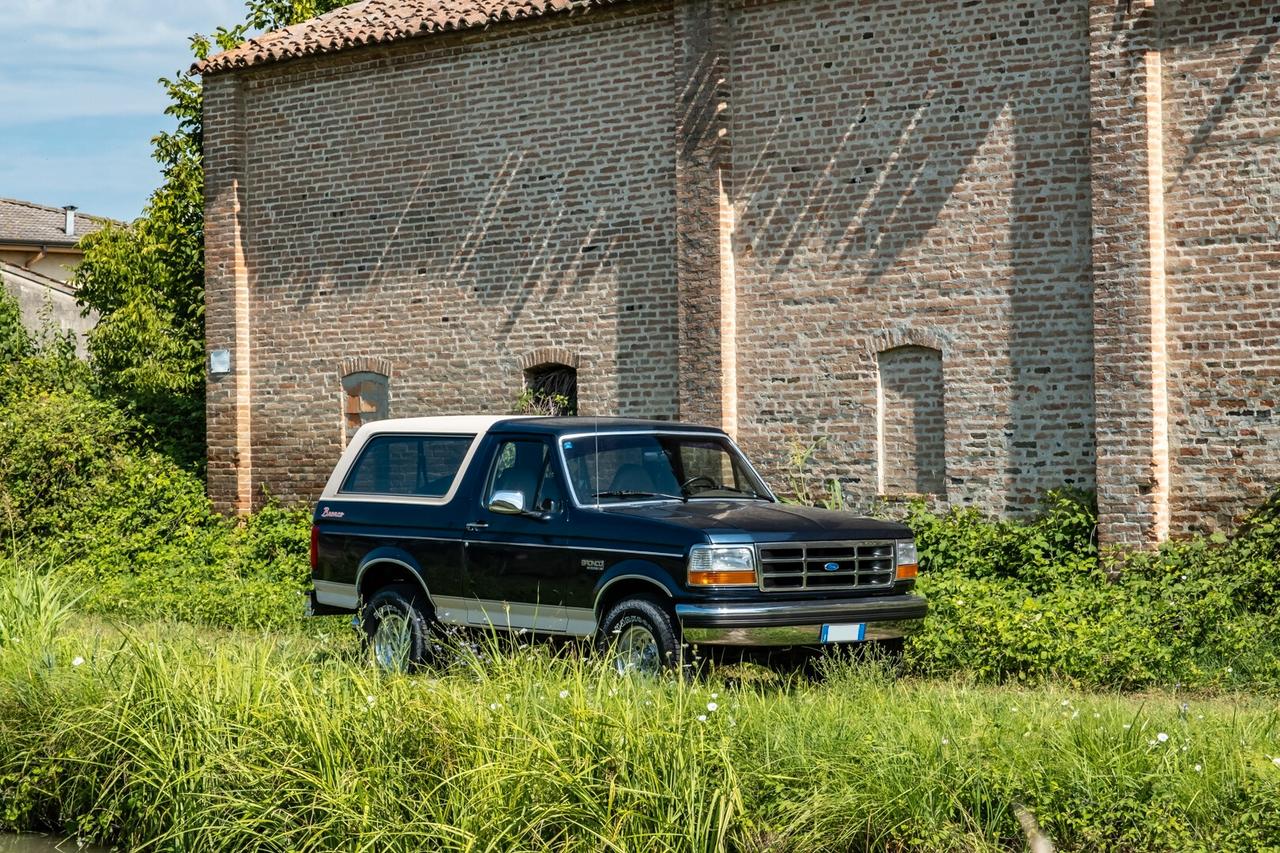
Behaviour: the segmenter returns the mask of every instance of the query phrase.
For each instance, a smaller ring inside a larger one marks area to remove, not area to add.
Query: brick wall
[[[1223,529],[1280,482],[1280,45],[1280,4],[1254,1],[1170,4],[1160,24],[1164,74],[1164,169],[1166,214],[1172,527],[1175,531]]]
[[[569,25],[508,27],[488,36],[444,37],[410,45],[267,68],[243,75],[246,254],[252,303],[252,493],[263,485],[287,500],[316,494],[341,447],[343,415],[339,369],[344,356],[379,356],[393,365],[389,410],[392,417],[508,411],[522,387],[521,357],[540,348],[560,347],[578,354],[582,412],[672,417],[676,410],[674,214],[671,13],[665,6],[640,4],[621,14],[603,14]],[[210,450],[225,465],[225,447],[215,443]],[[218,495],[221,481],[211,474],[211,490]],[[225,302],[210,312],[225,317]],[[211,245],[222,235],[215,221]],[[210,435],[222,427],[215,414]]]
[[[1068,482],[1089,488],[1093,484],[1091,294],[1089,269],[1088,46],[1084,4],[1033,1],[969,4],[924,2],[748,2],[734,20],[732,137],[737,229],[740,437],[753,454],[778,465],[788,437],[826,436],[818,472],[841,479],[849,493],[869,500],[877,494],[876,357],[869,340],[904,326],[945,340],[947,497],[1003,513],[1027,510],[1040,490]]]
[[[209,379],[210,490],[222,508],[246,508],[264,485],[285,499],[314,496],[343,440],[342,364],[376,358],[389,366],[391,416],[506,410],[522,386],[524,369],[548,359],[577,367],[582,412],[673,417],[726,425],[776,480],[790,440],[825,438],[814,473],[837,478],[857,503],[910,487],[1007,515],[1029,511],[1042,490],[1066,484],[1098,489],[1104,542],[1144,546],[1187,530],[1225,525],[1280,477],[1280,345],[1280,135],[1276,134],[1278,9],[1263,1],[980,0],[642,0],[550,20],[505,25],[213,75],[205,82],[209,348],[233,351],[233,374]],[[910,379],[932,352],[927,382]]]

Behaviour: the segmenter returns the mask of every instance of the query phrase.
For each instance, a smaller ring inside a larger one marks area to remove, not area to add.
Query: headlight
[[[696,545],[691,549],[688,568],[688,581],[691,586],[753,586],[757,585],[754,547],[749,546]]]
[[[907,540],[896,542],[896,580],[907,580],[916,578],[918,574],[918,558],[916,546],[913,541]]]

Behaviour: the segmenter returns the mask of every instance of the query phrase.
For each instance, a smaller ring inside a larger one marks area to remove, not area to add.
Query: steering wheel
[[[697,483],[701,482],[705,483],[708,489],[716,489],[720,486],[711,478],[706,476],[699,475],[690,478],[681,484],[680,488],[683,493],[688,493],[690,487]]]

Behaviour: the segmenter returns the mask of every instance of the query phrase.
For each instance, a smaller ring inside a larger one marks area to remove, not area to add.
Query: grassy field
[[[385,676],[365,664],[348,629],[331,622],[333,634],[219,632],[174,624],[124,628],[74,615],[55,583],[20,573],[0,584],[0,823],[9,828],[56,828],[128,849],[188,851],[438,850],[1012,850],[1026,843],[1013,810],[1025,804],[1062,850],[1258,850],[1280,843],[1280,716],[1273,702],[1243,696],[1097,695],[893,678],[882,666],[831,661],[817,678],[734,679],[720,673],[690,683],[633,681],[601,670],[588,658],[537,642],[414,676]]]

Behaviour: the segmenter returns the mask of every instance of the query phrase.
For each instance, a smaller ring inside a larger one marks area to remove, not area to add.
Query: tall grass
[[[365,664],[348,638],[212,633],[175,625],[114,629],[69,616],[47,581],[18,573],[0,599],[0,642],[0,823],[12,828],[57,828],[127,849],[184,851],[653,850],[671,851],[1008,850],[1023,844],[1013,806],[1025,803],[1062,849],[1257,849],[1280,841],[1280,715],[1253,698],[1182,701],[1166,693],[1137,698],[896,680],[881,667],[832,660],[819,679],[743,686],[715,677],[691,684],[619,678],[588,659],[535,644],[414,676],[385,676]]]

